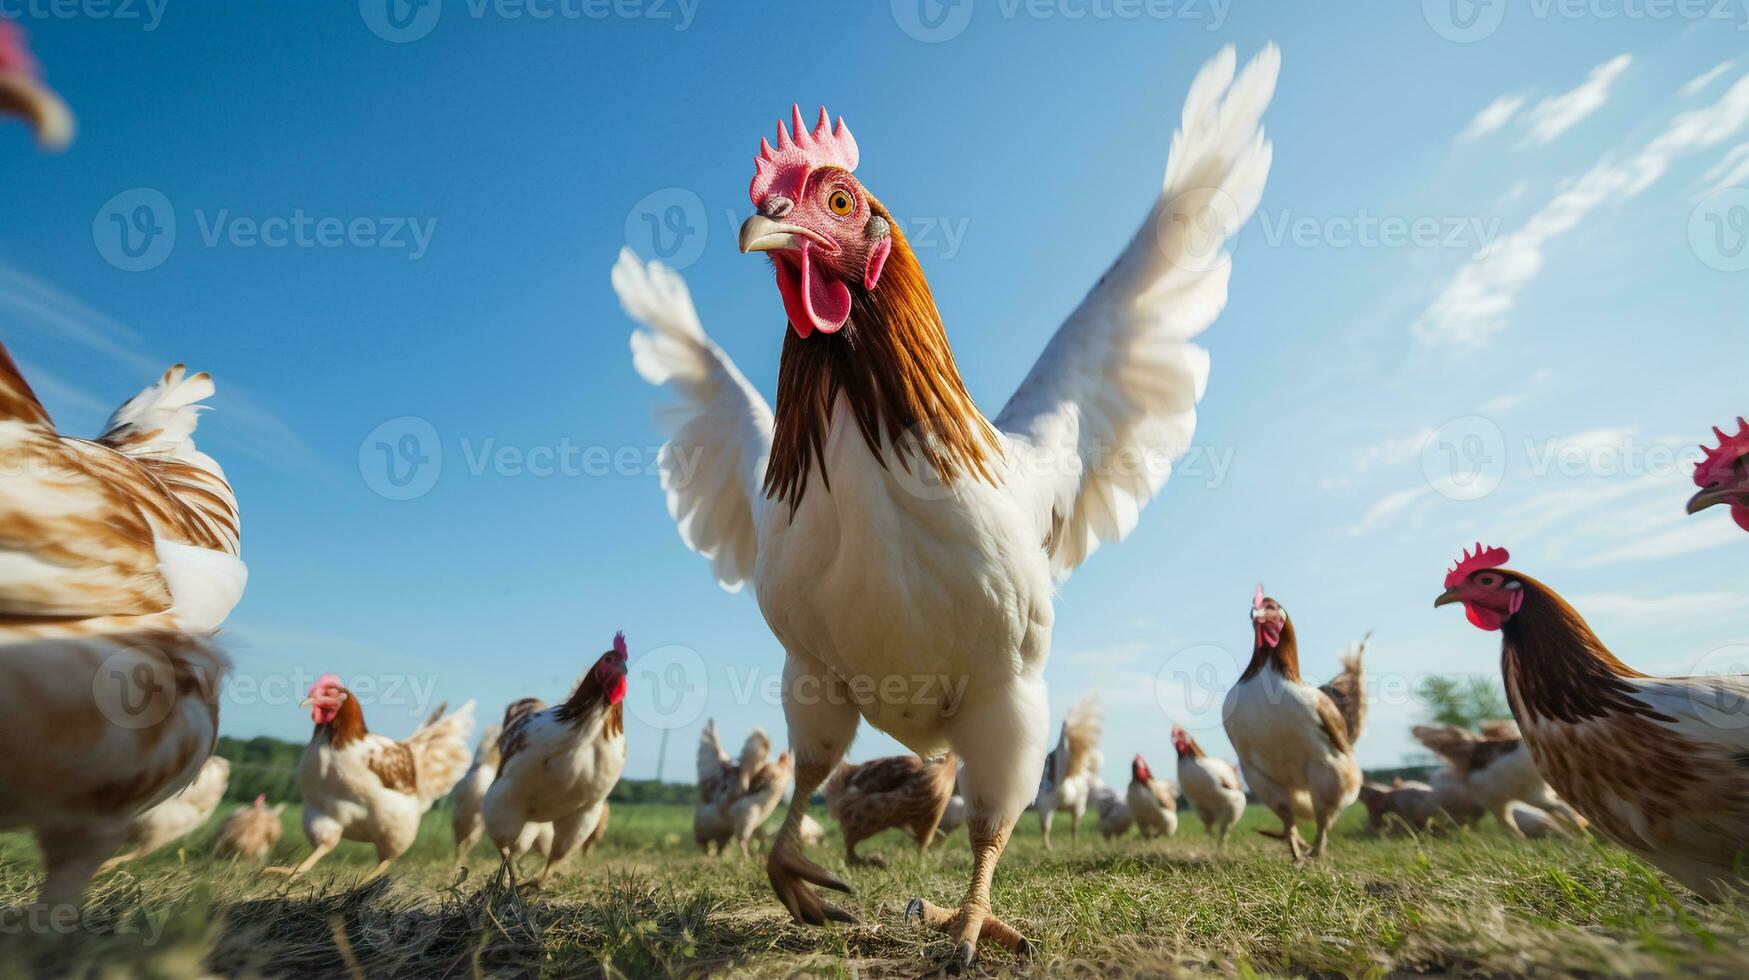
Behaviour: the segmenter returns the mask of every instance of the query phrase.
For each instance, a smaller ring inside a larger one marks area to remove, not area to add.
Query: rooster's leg
[[[1054,816],[1054,808],[1049,806],[1042,806],[1038,809],[1044,848],[1048,850],[1052,850],[1051,835],[1051,828]]]
[[[1078,846],[1078,829],[1082,814],[1078,811],[1071,811],[1070,815],[1071,825],[1071,844],[1072,848]]]
[[[767,860],[767,873],[774,892],[798,924],[824,925],[829,921],[857,923],[856,917],[820,899],[808,885],[812,884],[849,893],[851,888],[835,876],[807,859],[800,844],[800,825],[813,792],[825,779],[842,755],[842,749],[829,762],[819,757],[798,758],[795,791],[785,820],[773,840]]]
[[[325,840],[316,844],[309,855],[295,867],[276,866],[263,868],[260,873],[265,876],[270,875],[282,875],[295,879],[307,873],[311,868],[338,844],[338,836],[333,839]]]
[[[64,906],[77,907],[85,888],[104,860],[124,840],[126,824],[93,823],[85,826],[53,829],[39,829],[37,835],[47,873],[39,898],[41,904],[52,909]]]
[[[959,909],[943,908],[920,898],[913,899],[906,911],[905,919],[919,918],[926,925],[951,937],[955,943],[955,959],[948,964],[950,972],[959,972],[970,967],[975,959],[979,939],[989,937],[1018,957],[1031,956],[1031,944],[1017,931],[991,913],[990,892],[995,868],[1015,825],[1012,818],[973,818],[967,822],[974,860],[973,877],[967,896]]]
[[[136,848],[110,858],[99,867],[97,874],[102,875],[121,865],[140,858],[145,853],[143,848]]]

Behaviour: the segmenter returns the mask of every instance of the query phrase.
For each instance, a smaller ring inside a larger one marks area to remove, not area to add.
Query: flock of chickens
[[[1180,791],[1222,842],[1252,795],[1283,822],[1279,836],[1296,862],[1324,856],[1333,819],[1360,798],[1377,821],[1495,818],[1527,836],[1589,826],[1709,897],[1736,887],[1749,825],[1749,677],[1655,679],[1622,664],[1552,589],[1505,567],[1506,552],[1477,545],[1445,577],[1436,605],[1462,604],[1472,625],[1502,634],[1502,670],[1516,726],[1415,732],[1448,765],[1435,784],[1365,785],[1353,754],[1365,711],[1359,651],[1323,689],[1301,679],[1293,620],[1260,586],[1252,601],[1253,658],[1227,696],[1223,719],[1239,765],[1213,758],[1175,727],[1176,788],[1136,756],[1127,793],[1099,785],[1098,705],[1075,705],[1051,749],[1045,681],[1057,586],[1101,545],[1126,536],[1171,469],[1132,461],[1174,459],[1191,443],[1210,356],[1193,342],[1224,308],[1231,266],[1222,249],[1259,202],[1273,157],[1260,120],[1274,92],[1280,53],[1271,45],[1241,70],[1226,48],[1191,83],[1160,190],[1134,238],[1061,327],[1001,413],[987,419],[969,398],[921,267],[892,213],[855,177],[860,150],[842,120],[793,118],[760,146],[739,248],[769,256],[786,326],[773,408],[704,332],[682,279],[623,251],[611,281],[631,318],[634,368],[675,397],[663,410],[662,486],[681,535],[729,590],[749,585],[784,652],[788,748],[773,759],[763,731],[730,758],[709,725],[699,745],[698,844],[744,853],[789,792],[790,802],[764,862],[775,896],[798,923],[856,920],[817,892],[851,888],[803,852],[822,832],[807,808],[822,790],[853,867],[882,862],[856,848],[873,833],[897,826],[923,847],[963,824],[975,858],[967,894],[950,906],[914,899],[906,916],[947,935],[963,968],[986,938],[1022,955],[1031,943],[991,908],[990,882],[1019,815],[1035,805],[1048,843],[1056,814],[1068,813],[1072,838],[1089,808],[1106,834],[1172,835]],[[245,589],[238,502],[220,467],[192,439],[212,379],[177,366],[118,409],[96,440],[61,435],[3,347],[0,351],[0,740],[0,827],[33,831],[48,869],[40,900],[75,904],[99,867],[151,851],[208,817],[223,794],[215,691],[230,663],[212,637]],[[511,876],[530,850],[544,859],[536,884],[571,852],[600,840],[626,756],[623,713],[629,650],[620,635],[559,703],[519,700],[470,753],[474,704],[436,714],[404,741],[370,732],[357,699],[331,674],[307,692],[314,731],[300,767],[308,857],[268,873],[301,876],[344,839],[373,844],[380,874],[408,847],[433,801],[453,793],[458,860],[484,835]],[[28,119],[46,147],[65,144],[73,124],[9,24],[0,20],[0,110]],[[1699,465],[1690,513],[1721,504],[1749,531],[1749,422]],[[227,819],[220,847],[258,858],[277,838],[279,816],[260,799]],[[851,766],[844,755],[864,719],[914,753]],[[964,686],[894,699],[861,680],[944,676]]]

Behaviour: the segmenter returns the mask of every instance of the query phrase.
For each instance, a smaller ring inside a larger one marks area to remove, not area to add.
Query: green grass
[[[690,844],[690,811],[682,806],[616,805],[606,843],[585,861],[573,859],[542,893],[526,900],[492,884],[494,861],[482,846],[459,881],[452,871],[447,814],[434,812],[392,876],[358,887],[375,854],[365,845],[347,843],[302,881],[288,884],[209,857],[212,827],[96,883],[84,923],[67,935],[0,934],[0,976],[61,967],[80,975],[187,976],[202,970],[251,975],[387,976],[680,975],[913,977],[946,959],[946,941],[902,925],[902,908],[914,894],[953,905],[963,893],[971,865],[963,831],[921,858],[895,833],[870,842],[892,862],[888,870],[845,869],[838,840],[831,837],[813,855],[858,889],[844,903],[864,925],[820,930],[792,926],[770,894],[761,864],[703,857]],[[1210,971],[1233,975],[1542,974],[1749,976],[1748,906],[1699,904],[1618,850],[1590,841],[1517,842],[1492,827],[1433,838],[1373,837],[1357,807],[1338,825],[1328,862],[1305,870],[1289,867],[1282,844],[1249,831],[1274,821],[1254,808],[1225,853],[1219,853],[1191,816],[1171,840],[1102,842],[1090,833],[1072,850],[1060,820],[1058,849],[1046,852],[1028,813],[999,871],[993,900],[999,913],[1041,944],[1033,975],[1102,977]],[[29,902],[40,878],[34,852],[21,836],[0,834],[0,909]],[[274,861],[295,861],[306,848],[293,811]],[[1016,966],[1001,950],[990,949],[982,967],[999,974]]]

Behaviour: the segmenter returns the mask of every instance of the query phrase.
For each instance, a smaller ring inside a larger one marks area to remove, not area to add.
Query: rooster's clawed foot
[[[980,938],[988,937],[1007,949],[1019,961],[1030,961],[1035,953],[1035,946],[1017,931],[990,913],[977,914],[966,909],[949,909],[940,907],[920,898],[913,898],[905,910],[904,921],[909,924],[916,920],[935,930],[948,934],[957,940],[953,956],[946,965],[946,972],[951,975],[958,975],[970,969],[977,959],[977,945]]]
[[[859,920],[853,915],[822,899],[809,887],[809,883],[853,895],[850,887],[830,872],[810,861],[791,843],[781,842],[774,846],[767,859],[768,878],[776,895],[797,923],[822,926],[830,922],[858,924]]]

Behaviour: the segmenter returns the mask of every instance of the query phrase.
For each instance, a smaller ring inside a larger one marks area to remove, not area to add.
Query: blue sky
[[[1406,692],[1426,673],[1497,672],[1497,641],[1430,603],[1458,546],[1483,537],[1574,601],[1623,659],[1652,671],[1749,670],[1749,576],[1741,535],[1721,512],[1683,517],[1693,447],[1713,426],[1748,410],[1749,260],[1749,15],[1737,9],[1582,3],[1414,5],[1363,13],[1307,4],[964,0],[957,5],[678,2],[444,1],[396,27],[379,4],[170,4],[157,7],[0,0],[0,13],[20,18],[82,129],[66,155],[37,157],[20,127],[0,128],[0,331],[66,431],[91,434],[111,408],[180,358],[220,383],[199,443],[225,464],[242,500],[250,589],[228,624],[238,666],[223,730],[303,739],[302,686],[321,671],[368,679],[367,718],[382,732],[404,734],[434,699],[478,698],[486,714],[529,692],[555,699],[622,628],[635,651],[630,776],[656,773],[660,723],[673,725],[666,773],[686,780],[704,716],[736,741],[751,724],[783,729],[770,686],[782,659],[750,596],[724,594],[676,535],[648,466],[657,440],[607,273],[622,245],[681,264],[707,327],[769,396],[784,320],[766,268],[733,247],[757,142],[794,100],[844,115],[863,151],[858,175],[900,217],[919,251],[974,397],[993,414],[1152,201],[1189,78],[1222,45],[1283,47],[1282,82],[1266,120],[1276,162],[1259,214],[1237,239],[1230,305],[1204,339],[1214,363],[1193,457],[1122,545],[1103,549],[1062,588],[1050,678],[1054,720],[1081,693],[1099,691],[1107,706],[1107,779],[1138,749],[1167,759],[1173,719],[1222,752],[1218,701],[1250,650],[1245,611],[1259,579],[1294,615],[1308,677],[1327,677],[1341,647],[1375,628],[1366,765],[1398,762],[1423,709]],[[891,752],[894,743],[865,728],[854,757]]]

